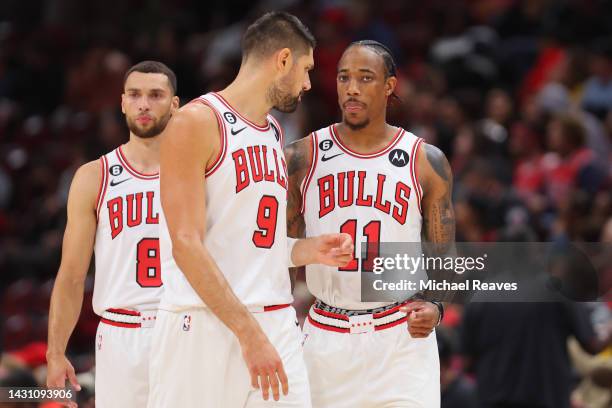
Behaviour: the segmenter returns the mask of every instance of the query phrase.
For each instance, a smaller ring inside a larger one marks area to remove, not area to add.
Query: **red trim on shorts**
[[[118,322],[103,318],[101,318],[100,322],[113,326],[125,328],[139,328],[141,327],[141,323],[128,323]]]
[[[345,315],[324,311],[326,310],[319,309],[315,307],[313,310],[316,313],[322,316],[323,316],[340,320],[349,321],[349,317]]]
[[[271,122],[267,121],[267,125],[263,126],[258,125],[242,116],[239,112],[230,105],[228,101],[224,99],[221,95],[215,92],[210,92],[210,94],[215,96],[218,100],[249,126],[260,132],[264,132],[270,129],[270,123]]]
[[[333,331],[341,333],[349,333],[351,329],[347,328],[342,328],[324,324],[318,322],[314,320],[308,315],[307,317],[310,324],[321,329]]]
[[[101,168],[102,176],[96,203],[96,222],[100,221],[99,220],[99,216],[103,201],[106,193],[108,181],[107,179],[108,175],[108,165],[107,160],[105,155],[100,158],[101,164]]]
[[[384,317],[397,312],[401,309],[400,308],[410,303],[412,303],[412,301],[407,301],[392,308],[388,310],[381,312],[373,314],[373,318],[375,319]]]
[[[422,215],[421,203],[422,193],[420,185],[418,183],[418,176],[417,171],[416,160],[418,153],[420,145],[423,141],[420,137],[413,145],[410,162],[410,173],[413,185],[415,188],[417,196],[417,203],[419,211]]]
[[[383,325],[377,326],[375,326],[375,331],[378,331],[393,327],[406,322],[407,320],[407,316],[405,316],[397,320]]]
[[[405,132],[403,128],[399,128],[396,134],[389,144],[381,150],[376,152],[370,153],[365,154],[356,152],[344,145],[339,136],[336,129],[336,124],[329,125],[329,131],[332,138],[344,152],[354,157],[362,159],[366,159],[375,158],[380,156],[390,151],[394,147],[398,144],[402,137]]]
[[[225,125],[219,113],[215,107],[211,103],[203,97],[199,97],[189,102],[190,103],[199,102],[209,107],[213,112],[217,121],[219,130],[220,146],[221,147],[215,159],[205,170],[205,177],[209,177],[219,168],[221,164],[224,160],[226,156],[227,148],[227,137]]]
[[[139,316],[141,315],[140,312],[132,310],[124,309],[116,309],[110,308],[106,311],[113,313],[126,315],[133,316]]]
[[[300,187],[302,200],[300,211],[300,214],[304,214],[306,207],[306,194],[310,183],[315,171],[318,160],[318,140],[317,136],[316,131],[311,134],[312,146],[311,162],[310,167],[305,179]]]
[[[280,304],[278,305],[274,305],[264,306],[264,312],[266,312],[278,310],[286,308],[290,306],[290,304]]]
[[[151,174],[142,173],[134,169],[129,163],[122,150],[122,146],[119,146],[116,150],[118,158],[121,163],[126,169],[132,175],[137,178],[145,180],[153,180],[159,178],[159,172]]]

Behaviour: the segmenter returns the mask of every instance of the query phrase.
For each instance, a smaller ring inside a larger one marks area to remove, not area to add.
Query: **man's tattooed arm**
[[[418,159],[418,167],[424,192],[421,205],[423,215],[422,238],[427,256],[455,256],[455,217],[452,202],[453,177],[449,163],[443,152],[433,145],[423,144],[424,149],[420,149]],[[445,279],[454,281],[457,274],[451,271],[444,271],[428,270],[429,278],[438,280]],[[451,300],[453,293],[436,293],[435,297],[441,300]],[[425,296],[430,297],[435,294],[430,293]]]
[[[303,238],[305,234],[305,224],[303,216],[300,211],[302,202],[302,196],[300,187],[310,168],[313,154],[312,149],[312,135],[306,137],[296,141],[285,147],[284,152],[287,163],[289,180],[288,185],[287,224],[287,233],[289,237],[296,238]],[[297,272],[304,267],[289,268],[293,290],[295,283]]]

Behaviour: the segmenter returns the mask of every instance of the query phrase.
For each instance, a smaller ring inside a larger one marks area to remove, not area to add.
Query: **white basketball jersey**
[[[97,204],[97,212],[98,222],[94,246],[95,260],[95,278],[93,300],[94,311],[100,316],[108,308],[146,310],[156,309],[162,293],[162,282],[159,253],[158,198],[159,192],[159,174],[141,174],[130,166],[120,147],[101,157],[102,179]]]
[[[221,151],[214,163],[205,171],[206,217],[206,235],[204,244],[241,302],[247,306],[260,307],[293,302],[288,271],[286,224],[287,170],[283,150],[283,134],[279,123],[269,114],[267,126],[262,127],[250,122],[234,109],[218,94],[210,93],[196,99],[191,103],[203,103],[211,108],[217,117],[221,140]],[[176,264],[172,256],[172,245],[162,210],[160,221],[160,240],[165,290],[160,307],[167,310],[179,310],[184,308],[205,306]]]
[[[316,131],[312,135],[313,160],[310,170],[302,184],[302,211],[305,221],[306,237],[314,236],[325,233],[344,232],[351,235],[355,243],[355,257],[346,267],[338,268],[321,265],[307,265],[306,270],[307,285],[312,294],[324,302],[335,307],[349,309],[366,309],[382,306],[390,302],[361,302],[361,271],[371,271],[372,258],[376,256],[376,242],[421,242],[421,220],[420,201],[422,190],[417,179],[415,157],[422,139],[402,129],[398,131],[391,143],[381,151],[369,154],[358,154],[342,144],[334,125]],[[369,249],[364,259],[361,254],[361,243],[366,243]]]

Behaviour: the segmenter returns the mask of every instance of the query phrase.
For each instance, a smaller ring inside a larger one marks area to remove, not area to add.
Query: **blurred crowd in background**
[[[292,141],[340,119],[336,93],[336,64],[349,42],[365,38],[380,41],[391,49],[398,64],[400,100],[393,101],[389,109],[389,123],[401,126],[442,149],[449,159],[455,176],[454,195],[458,241],[498,242],[519,231],[526,240],[612,242],[612,3],[604,0],[546,0],[310,1],[288,0],[253,1],[137,0],[113,2],[98,0],[3,0],[0,4],[0,306],[4,355],[0,369],[0,385],[42,381],[44,375],[47,310],[53,279],[59,265],[68,187],[76,168],[127,141],[128,133],[119,105],[124,73],[131,65],[145,59],[161,60],[178,75],[178,93],[183,104],[205,92],[222,89],[234,77],[240,64],[240,37],[248,24],[267,10],[286,10],[300,17],[318,38],[311,88],[295,115],[277,115]],[[472,400],[478,381],[460,355],[463,308],[451,305],[439,333],[442,368],[443,408],[477,406]],[[556,393],[568,396],[573,407],[612,407],[611,350],[592,358],[574,343],[574,352],[560,356],[571,369],[571,384]],[[93,341],[98,320],[91,310],[92,277],[88,282],[83,313],[68,349],[76,368],[92,393]],[[592,304],[592,322],[610,323],[610,296],[607,302]],[[297,306],[303,314],[311,299],[303,285],[297,285]],[[538,400],[523,407],[559,407]],[[608,375],[592,378],[593,366]],[[610,290],[610,280],[603,280],[604,289]],[[559,334],[568,337],[572,329]]]

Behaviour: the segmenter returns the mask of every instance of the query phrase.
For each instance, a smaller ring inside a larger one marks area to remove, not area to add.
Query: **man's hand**
[[[65,356],[66,355],[59,355],[53,356],[47,355],[47,377],[46,384],[47,388],[59,388],[64,389],[66,386],[66,381],[67,379],[75,391],[80,391],[81,387],[77,380],[74,368]],[[76,408],[77,404],[71,401],[64,405],[70,408]]]
[[[273,400],[278,401],[280,397],[279,388],[279,381],[284,395],[287,395],[289,391],[288,379],[284,370],[283,364],[281,359],[274,347],[262,332],[254,336],[247,336],[241,343],[242,352],[251,377],[251,384],[253,388],[261,388],[263,399],[267,401],[269,397],[269,389],[272,388]]]
[[[329,234],[324,234],[314,237],[299,240],[294,246],[291,254],[294,265],[299,266],[311,264],[321,264],[336,267],[340,267],[344,266],[353,259],[354,251],[354,247],[351,236],[345,233],[333,233]]]
[[[436,325],[439,318],[439,311],[437,306],[430,302],[424,301],[415,301],[400,308],[401,311],[408,314],[408,330],[412,338],[424,338],[428,336]]]

